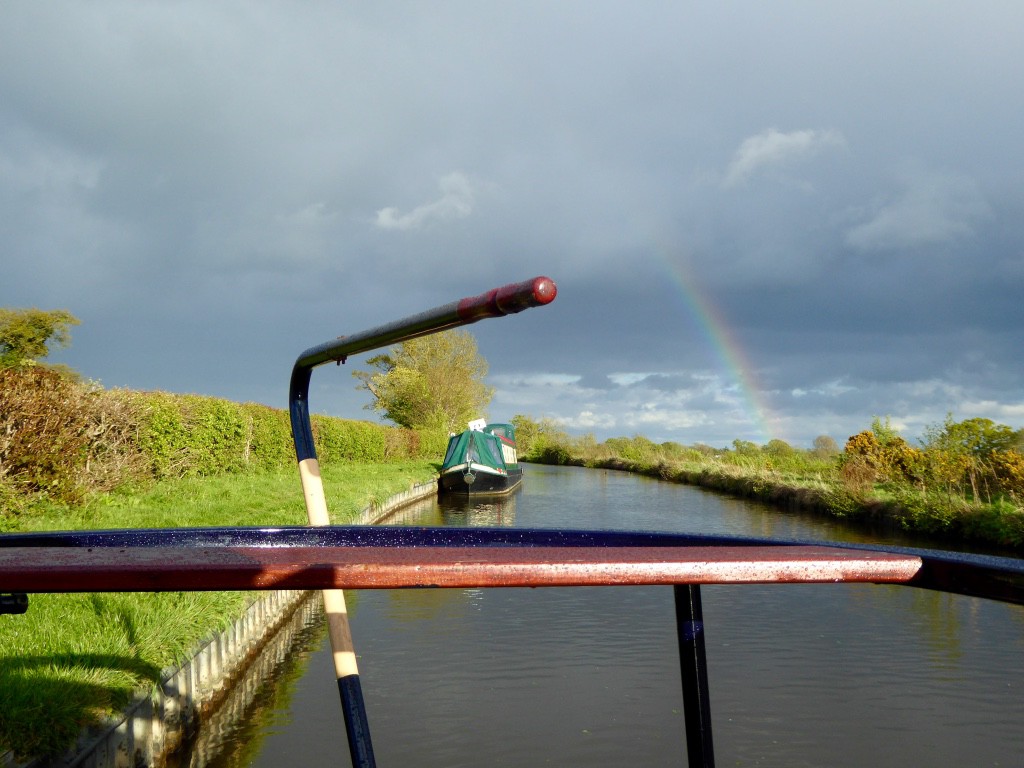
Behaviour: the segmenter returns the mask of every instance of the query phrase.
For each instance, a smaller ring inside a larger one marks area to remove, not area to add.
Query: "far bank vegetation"
[[[811,449],[796,448],[777,438],[763,445],[737,439],[729,449],[700,444],[688,446],[673,442],[656,443],[642,436],[612,438],[598,444],[592,436],[571,437],[552,420],[537,420],[521,415],[514,418],[521,455],[528,460],[543,463],[627,470],[666,480],[701,486],[779,506],[816,512],[888,526],[957,543],[976,543],[1024,552],[1024,432],[980,417],[957,422],[951,417],[929,429],[919,446],[911,445],[891,427],[888,419],[875,419],[870,428],[850,437],[842,448],[829,436],[819,436]]]

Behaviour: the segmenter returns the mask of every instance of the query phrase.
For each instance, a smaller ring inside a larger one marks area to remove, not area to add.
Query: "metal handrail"
[[[223,527],[35,532],[0,534],[0,593],[97,592],[67,577],[63,588],[39,588],[37,578],[45,574],[58,577],[62,550],[115,549],[124,553],[144,549],[178,551],[222,549],[236,551],[258,565],[261,552],[278,551],[282,562],[288,563],[287,550],[301,550],[309,558],[305,564],[343,568],[370,563],[369,557],[389,550],[432,551],[438,564],[444,564],[443,550],[547,550],[569,560],[575,552],[583,563],[588,551],[614,552],[625,561],[640,562],[641,551],[658,552],[662,563],[681,562],[697,550],[708,562],[741,556],[744,562],[766,562],[769,554],[779,560],[783,551],[826,549],[854,557],[863,552],[863,562],[887,562],[870,556],[882,555],[916,559],[913,571],[894,580],[903,585],[1024,605],[1024,559],[940,550],[850,543],[653,532],[530,528],[477,528],[366,526]],[[156,580],[134,585],[109,574],[109,591],[169,591]],[[814,574],[781,574],[755,579],[752,583],[814,581]],[[98,553],[91,570],[109,572],[116,565],[117,552]],[[317,575],[294,576],[291,583],[308,588],[316,586]],[[879,581],[880,572],[869,569],[856,574],[858,581]],[[700,577],[700,583],[726,582],[721,570]],[[369,585],[380,588],[400,588],[419,584],[381,583]],[[357,554],[330,562],[335,550]],[[536,579],[542,585],[556,585],[557,577]],[[202,587],[209,590],[225,588],[213,580]],[[32,557],[30,549],[46,549]],[[341,574],[338,579],[351,581],[353,577]],[[265,589],[241,584],[240,589]],[[656,583],[641,579],[626,583]],[[491,586],[495,584],[475,583],[467,586]],[[466,563],[451,563],[465,569]]]

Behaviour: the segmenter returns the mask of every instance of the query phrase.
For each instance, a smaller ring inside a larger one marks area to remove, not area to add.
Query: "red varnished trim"
[[[363,588],[629,585],[694,583],[849,582],[907,582],[919,572],[922,560],[916,556],[814,546],[714,547],[292,547],[270,548],[248,547],[97,547],[88,549],[33,547],[0,549],[0,592],[67,592]]]

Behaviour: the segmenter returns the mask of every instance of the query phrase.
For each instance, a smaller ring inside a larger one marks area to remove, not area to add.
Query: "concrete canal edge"
[[[165,670],[158,687],[140,692],[123,714],[81,732],[74,747],[59,758],[41,758],[19,761],[9,752],[0,752],[0,768],[133,768],[164,765],[172,754],[194,739],[201,725],[230,694],[233,685],[257,659],[263,646],[289,623],[294,614],[309,602],[313,592],[282,590],[269,593],[252,603],[242,616],[226,629],[204,642],[194,655],[178,667]],[[353,524],[373,525],[402,508],[436,493],[436,481],[415,484],[380,504],[372,504],[360,512]]]
[[[425,482],[411,485],[409,489],[394,495],[381,504],[371,504],[362,511],[353,524],[358,525],[374,525],[380,523],[397,511],[424,498],[437,494],[437,482],[432,480]]]

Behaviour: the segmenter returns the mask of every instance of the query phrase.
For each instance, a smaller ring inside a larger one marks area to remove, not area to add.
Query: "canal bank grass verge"
[[[20,757],[59,754],[71,746],[81,729],[118,712],[130,703],[136,691],[157,685],[162,671],[183,661],[208,637],[229,625],[261,593],[249,592],[203,592],[199,593],[136,593],[31,595],[28,614],[0,616],[0,754],[8,748]],[[20,530],[47,530],[254,525],[303,525],[307,519],[297,470],[164,480],[136,493],[121,492],[97,496],[83,506],[44,505],[17,519]],[[362,510],[435,475],[436,465],[425,460],[385,464],[335,464],[321,470],[333,524],[353,522]]]
[[[780,508],[840,518],[886,536],[898,531],[931,538],[937,546],[1024,555],[1024,454],[1012,449],[992,450],[984,460],[947,449],[939,438],[922,449],[912,448],[881,424],[850,438],[842,451],[832,442],[804,451],[775,439],[762,447],[736,440],[732,449],[653,442],[641,436],[610,439],[598,444],[591,438],[572,438],[552,425],[515,417],[524,460],[538,463],[622,470],[670,481],[694,485]],[[942,435],[963,425],[947,424]]]

